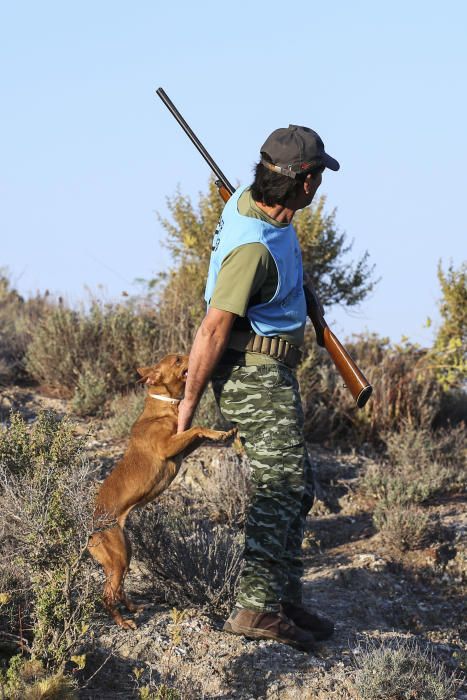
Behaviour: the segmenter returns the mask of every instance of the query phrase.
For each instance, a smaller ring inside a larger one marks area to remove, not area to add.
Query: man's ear
[[[307,194],[308,195],[310,191],[313,186],[313,176],[312,174],[308,174],[305,179],[304,182],[304,186],[305,194]]]

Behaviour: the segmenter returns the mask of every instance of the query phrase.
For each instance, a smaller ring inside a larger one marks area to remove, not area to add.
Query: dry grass
[[[465,454],[466,437],[462,426],[449,430],[435,432],[423,427],[416,428],[405,422],[399,432],[387,434],[385,438],[387,447],[385,459],[369,465],[362,477],[358,487],[360,494],[375,501],[373,520],[376,527],[381,533],[384,544],[402,551],[417,549],[426,544],[431,531],[429,515],[420,506],[436,496],[460,490],[466,481]]]
[[[238,453],[232,450],[219,449],[214,454],[210,452],[209,463],[206,464],[201,454],[194,465],[191,461],[187,464],[181,479],[178,480],[176,492],[168,492],[165,498],[169,499],[175,496],[185,504],[189,504],[193,510],[216,523],[224,523],[235,529],[243,526],[249,502],[250,486],[250,476],[249,463],[244,453]]]

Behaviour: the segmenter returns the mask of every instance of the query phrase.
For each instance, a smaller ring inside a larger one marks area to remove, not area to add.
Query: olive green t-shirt
[[[222,262],[210,302],[210,306],[236,314],[239,318],[235,321],[232,333],[236,330],[244,330],[250,327],[245,320],[249,306],[267,302],[273,297],[277,289],[278,277],[276,265],[272,256],[263,243],[249,243],[240,246],[231,251]],[[239,198],[237,207],[240,214],[261,219],[279,228],[288,227],[287,223],[279,223],[270,217],[258,207],[254,201],[249,188]],[[247,352],[245,356],[245,365],[273,364],[278,361],[266,355]],[[281,334],[282,338],[295,345],[299,346],[303,343],[304,331],[304,326],[291,334]]]

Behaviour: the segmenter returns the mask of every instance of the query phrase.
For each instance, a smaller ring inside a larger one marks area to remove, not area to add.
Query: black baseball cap
[[[325,152],[323,141],[317,133],[309,128],[290,124],[288,128],[280,128],[272,132],[261,148],[262,163],[269,169],[284,175],[294,178],[299,174],[303,174],[320,166],[329,168],[334,171],[338,171],[340,167],[339,162]]]

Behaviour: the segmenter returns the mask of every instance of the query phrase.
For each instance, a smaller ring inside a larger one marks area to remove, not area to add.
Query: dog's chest
[[[149,478],[147,485],[147,496],[144,502],[148,502],[152,500],[162,493],[171,483],[179,471],[182,460],[182,455],[177,455],[177,456],[164,461],[162,471],[159,464],[154,473]]]

